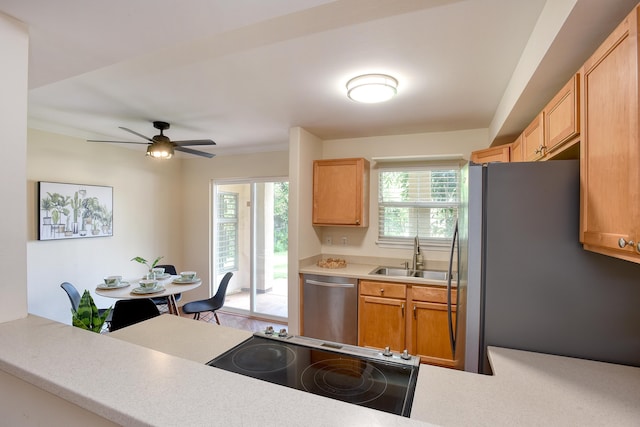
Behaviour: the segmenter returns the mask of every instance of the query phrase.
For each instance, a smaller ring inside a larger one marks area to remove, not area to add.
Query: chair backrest
[[[81,298],[81,297],[75,286],[68,282],[63,282],[60,286],[67,294],[71,304],[73,311],[77,311]]]
[[[233,275],[231,272],[227,272],[221,281],[215,295],[211,299],[216,302],[219,307],[223,307],[226,295],[226,291],[230,280]]]
[[[173,275],[177,275],[177,273],[176,269],[174,265],[156,265],[157,268],[164,268],[166,273]]]
[[[155,304],[149,299],[132,299],[128,300],[117,300],[113,310],[110,331],[114,331],[160,315],[159,311]]]

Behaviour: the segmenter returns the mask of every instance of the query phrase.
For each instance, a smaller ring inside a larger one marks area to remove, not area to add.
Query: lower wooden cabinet
[[[383,349],[388,346],[393,352],[400,352],[407,348],[410,354],[420,356],[421,362],[449,367],[455,367],[449,337],[446,288],[434,285],[421,285],[361,280],[360,288],[358,316],[359,320],[359,346]],[[452,305],[452,320],[455,326],[455,305]],[[452,296],[452,302],[456,299],[455,289]]]
[[[445,302],[429,302],[421,300],[427,299],[430,295],[422,295],[421,289],[414,287],[415,295],[411,296],[409,308],[411,312],[409,334],[411,340],[410,347],[410,353],[420,357],[422,363],[426,363],[450,367],[455,367],[455,363],[449,335],[448,314],[446,299],[446,289],[439,289],[432,293],[438,293],[437,297],[432,299]],[[455,329],[456,319],[456,306],[452,304],[452,324]],[[428,291],[434,291],[430,287]],[[451,298],[455,300],[455,294]]]
[[[406,348],[406,285],[401,284],[361,280],[360,285],[359,305],[358,310],[359,340],[358,344],[365,347],[384,348],[388,346],[393,351],[400,352]]]

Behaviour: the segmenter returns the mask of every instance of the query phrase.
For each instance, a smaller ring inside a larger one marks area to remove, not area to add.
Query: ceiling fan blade
[[[171,141],[177,146],[185,146],[204,145],[215,145],[217,144],[213,141],[209,139],[203,139],[201,140],[189,140],[175,141]]]
[[[123,130],[127,131],[142,138],[151,142],[154,142],[154,140],[146,136],[132,130],[125,127],[120,127],[122,126],[118,127]]]
[[[177,151],[183,152],[195,155],[210,158],[214,158],[215,154],[205,152],[184,147],[177,146],[173,148]]]
[[[148,143],[144,142],[138,142],[124,141],[120,141],[102,140],[87,140],[87,142],[95,142],[114,143],[133,144],[139,144],[148,145]]]

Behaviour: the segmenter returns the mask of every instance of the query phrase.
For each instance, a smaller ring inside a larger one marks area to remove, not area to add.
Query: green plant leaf
[[[77,327],[99,333],[111,309],[110,307],[103,315],[99,315],[99,311],[92,298],[89,291],[85,290],[81,298],[77,311],[72,310],[72,324]]]

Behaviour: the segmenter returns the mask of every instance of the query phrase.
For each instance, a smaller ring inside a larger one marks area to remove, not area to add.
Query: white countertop
[[[205,366],[204,363],[248,337],[248,332],[169,315],[163,315],[107,335],[96,334],[35,316],[0,324],[0,369],[118,424],[165,426],[187,425],[264,426],[426,426],[425,422],[446,426],[600,426],[604,425],[637,426],[640,419],[640,368],[492,347],[489,352],[495,376],[486,376],[426,365],[421,365],[410,419],[341,402]],[[139,397],[145,395],[148,403],[140,405]]]
[[[357,263],[348,262],[345,268],[326,268],[320,267],[315,264],[300,266],[298,270],[300,274],[312,274],[328,276],[335,276],[369,280],[405,283],[409,283],[419,285],[429,285],[446,286],[448,281],[435,280],[412,277],[400,276],[391,276],[377,275],[369,274],[376,268],[382,266],[393,266],[396,264],[383,263],[379,264]],[[397,267],[401,269],[401,263],[397,261]]]
[[[490,376],[474,374],[421,364],[415,398],[418,404],[414,403],[411,416],[445,426],[636,426],[640,425],[640,368],[494,347],[489,347],[489,356],[494,375]]]
[[[303,426],[307,427],[347,425],[352,426],[424,426],[421,422],[299,391],[206,366],[202,363],[209,351],[198,352],[195,361],[172,355],[184,352],[179,347],[187,343],[195,348],[203,342],[210,347],[212,358],[230,344],[247,336],[245,332],[169,315],[163,315],[136,325],[134,333],[121,332],[121,338],[130,340],[138,333],[146,339],[137,345],[112,336],[97,334],[31,315],[26,318],[0,324],[0,369],[14,376],[116,423],[128,426]],[[158,346],[171,354],[147,348],[143,345]],[[139,399],[145,395],[144,404]]]

